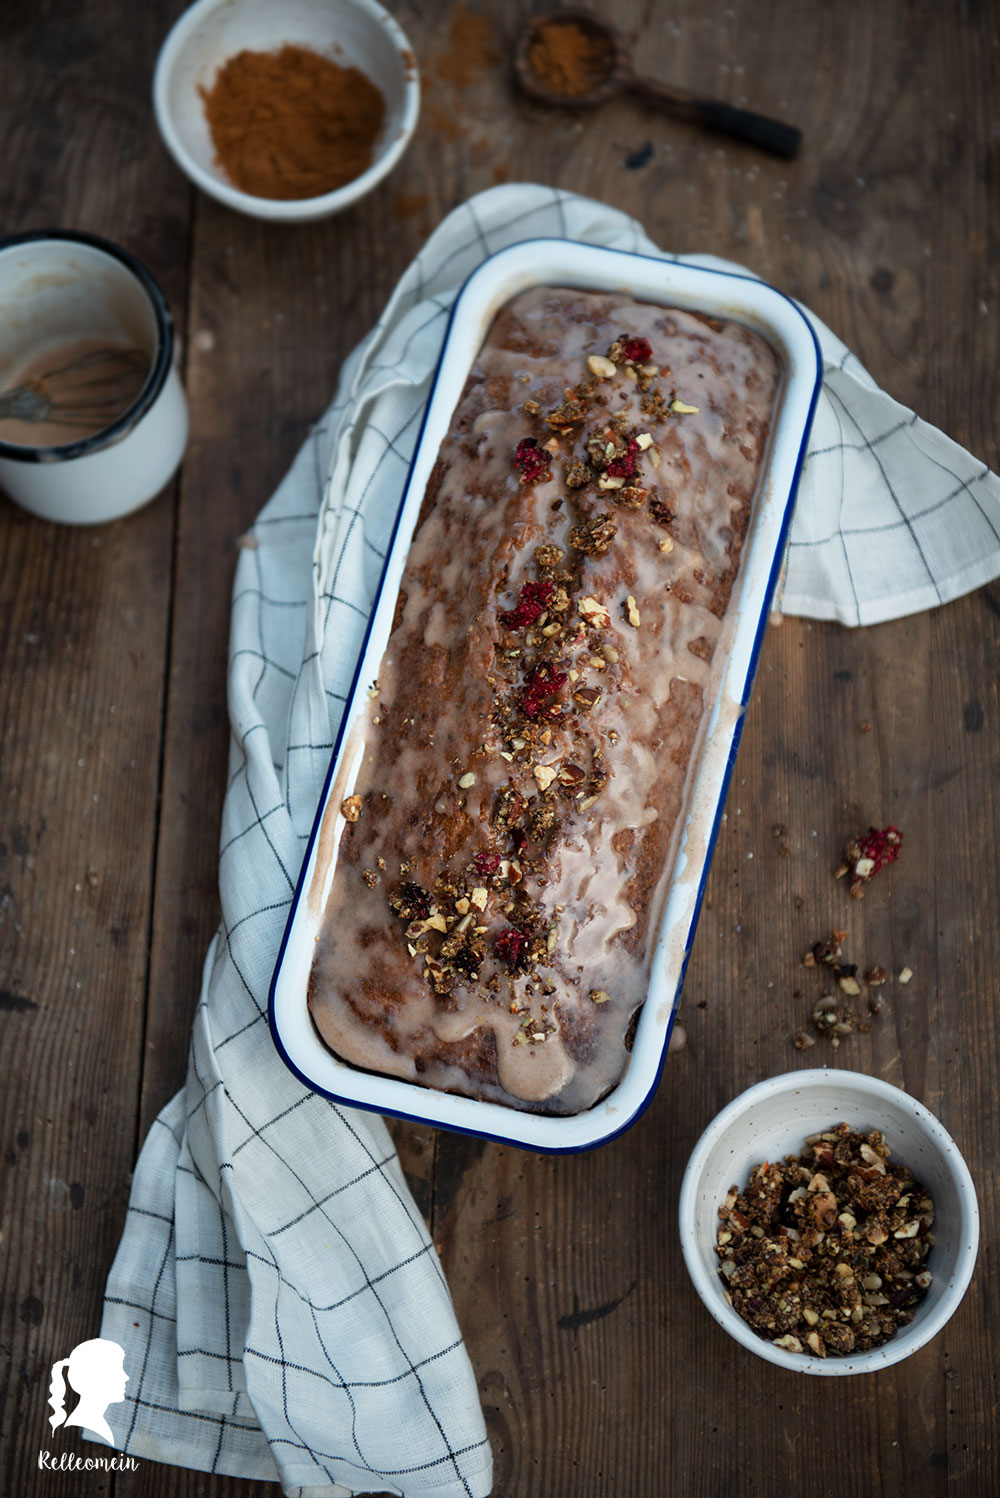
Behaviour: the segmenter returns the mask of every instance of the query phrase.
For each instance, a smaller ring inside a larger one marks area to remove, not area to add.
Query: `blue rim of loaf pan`
[[[502,257],[536,246],[540,256],[554,249],[564,253],[578,242],[556,239],[530,239],[510,245],[483,260],[463,281],[450,310],[414,447],[386,549],[383,565],[331,754],[330,761],[278,953],[269,991],[268,1020],[273,1042],[284,1063],[305,1086],[336,1103],[543,1154],[579,1154],[613,1141],[633,1126],[651,1104],[660,1083],[726,803],[771,606],[781,571],[796,497],[822,381],[822,359],[817,337],[807,317],[791,297],[753,275],[599,246],[583,246],[626,264],[639,261],[683,272],[689,269],[737,284],[748,285],[792,308],[808,333],[815,360],[812,387],[771,564],[740,695],[740,709],[734,725],[684,945],[683,955],[656,1068],[645,1093],[624,1119],[596,1139],[562,1144],[517,1139],[513,1134],[432,1117],[433,1110],[378,1104],[317,1083],[290,1055],[281,1034],[277,990],[287,950],[351,714],[350,709],[360,685],[365,658],[410,489],[454,323],[470,284]],[[362,1069],[341,1061],[353,1073],[378,1077],[425,1096],[431,1106],[436,1098],[454,1096],[412,1081]],[[510,1113],[512,1121],[545,1118],[557,1123],[586,1115],[549,1115],[492,1104]],[[533,284],[559,286],[558,271]]]

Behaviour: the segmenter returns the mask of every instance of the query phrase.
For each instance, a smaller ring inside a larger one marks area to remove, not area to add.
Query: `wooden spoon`
[[[546,105],[565,108],[587,107],[603,103],[627,90],[660,106],[675,117],[699,123],[752,143],[784,158],[795,156],[801,141],[801,131],[790,125],[717,100],[705,98],[633,72],[625,41],[613,25],[585,10],[569,9],[533,19],[521,32],[512,59],[518,85],[531,98]],[[564,31],[561,53],[554,47],[560,31]],[[569,53],[573,62],[563,65]]]

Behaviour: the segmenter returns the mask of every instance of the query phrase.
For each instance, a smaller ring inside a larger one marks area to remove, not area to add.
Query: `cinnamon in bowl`
[[[316,197],[335,190],[354,180],[371,166],[385,117],[385,101],[376,86],[358,67],[342,65],[306,47],[287,43],[278,50],[265,52],[242,50],[223,64],[210,87],[199,88],[218,163],[238,190],[261,198],[291,200]]]

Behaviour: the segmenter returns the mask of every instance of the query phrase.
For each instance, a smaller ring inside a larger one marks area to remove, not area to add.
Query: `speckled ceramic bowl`
[[[829,1377],[872,1372],[899,1362],[930,1341],[954,1314],[971,1280],[978,1248],[979,1216],[974,1183],[957,1146],[940,1123],[919,1101],[881,1080],[848,1070],[816,1069],[789,1073],[761,1082],[736,1098],[708,1126],[691,1156],[681,1188],[679,1222],[684,1258],[698,1294],[719,1324],[740,1344],[764,1359],[795,1372]],[[896,1162],[905,1165],[935,1201],[934,1244],[927,1261],[933,1280],[912,1321],[883,1346],[857,1355],[817,1357],[788,1351],[757,1335],[726,1301],[715,1249],[719,1207],[731,1185],[744,1186],[754,1165],[800,1152],[806,1138],[842,1122],[862,1131],[881,1130]]]
[[[374,0],[227,0],[198,0],[178,20],[161,49],[154,77],[154,112],[163,140],[178,165],[199,188],[229,207],[253,217],[282,222],[302,222],[326,217],[345,209],[372,190],[398,162],[415,130],[419,109],[419,81],[414,55],[399,24]],[[217,163],[200,90],[210,88],[220,66],[239,51],[274,51],[287,44],[305,47],[345,67],[355,66],[373,82],[383,97],[387,112],[372,164],[364,173],[335,191],[307,199],[279,200],[259,197],[237,190]]]

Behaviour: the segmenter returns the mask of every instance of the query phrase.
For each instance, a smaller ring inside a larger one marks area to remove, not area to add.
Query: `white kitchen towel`
[[[558,236],[659,255],[636,222],[603,205],[548,188],[520,184],[487,191],[451,213],[406,272],[375,329],[345,363],[336,397],[246,539],[236,570],[229,664],[232,751],[220,850],[221,927],[208,958],[195,1020],[187,1085],[155,1122],[137,1163],[123,1239],[109,1278],[101,1335],[122,1344],[129,1381],[124,1402],[107,1410],[117,1446],[133,1455],[221,1473],[280,1480],[287,1491],[323,1498],[376,1491],[423,1498],[480,1498],[491,1490],[491,1460],[474,1379],[438,1262],[381,1120],[315,1096],[288,1071],[272,1046],[266,1018],[269,982],[453,299],[468,274],[486,255],[525,238]],[[1000,483],[985,467],[883,394],[828,329],[812,319],[824,351],[824,383],[790,540],[782,606],[787,611],[867,624],[943,602],[1000,573]]]

